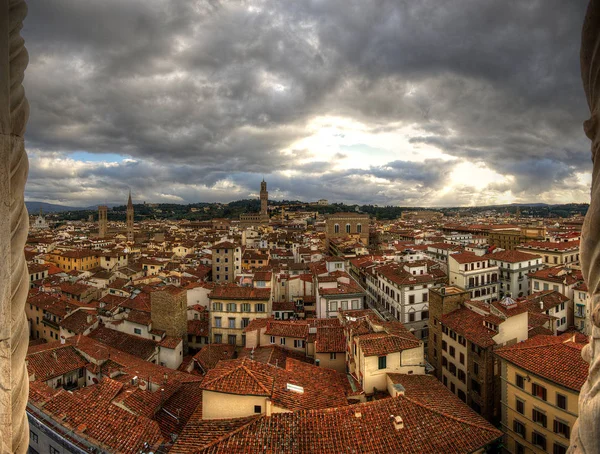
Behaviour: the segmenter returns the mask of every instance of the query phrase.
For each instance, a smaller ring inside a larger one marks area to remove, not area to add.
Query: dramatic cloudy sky
[[[32,110],[26,137],[31,162],[26,199],[82,206],[102,202],[123,202],[130,187],[135,201],[169,202],[228,201],[257,196],[261,178],[267,179],[271,198],[424,206],[439,206],[523,202],[588,202],[591,166],[588,141],[581,130],[587,111],[579,71],[579,43],[585,0],[241,0],[32,0],[23,33],[31,57],[25,83]]]

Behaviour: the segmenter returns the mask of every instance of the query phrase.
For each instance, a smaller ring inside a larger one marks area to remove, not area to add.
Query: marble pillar
[[[582,355],[590,364],[590,368],[588,378],[581,390],[579,402],[579,417],[572,431],[570,453],[600,453],[600,303],[600,241],[600,157],[598,153],[600,146],[599,124],[600,92],[600,0],[590,0],[583,27],[581,50],[581,69],[583,84],[590,112],[590,118],[584,122],[584,131],[591,141],[591,151],[593,166],[591,196],[590,206],[583,225],[580,249],[582,271],[591,296],[591,331],[590,342],[583,350]]]
[[[28,326],[24,310],[29,286],[27,266],[24,255],[24,247],[28,232],[28,215],[24,202],[24,190],[28,169],[27,156],[24,147],[24,135],[29,109],[22,84],[25,69],[28,63],[28,55],[20,33],[27,10],[24,0],[0,0],[0,238],[0,324],[0,453],[27,453],[29,435],[26,411],[28,392],[28,379],[25,359],[28,343]]]

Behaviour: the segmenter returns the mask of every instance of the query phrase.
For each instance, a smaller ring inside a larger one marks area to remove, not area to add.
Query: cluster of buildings
[[[361,213],[337,213],[314,218],[314,213],[290,212],[283,218],[269,216],[267,185],[262,181],[260,213],[243,215],[237,220],[136,222],[130,194],[125,223],[112,220],[107,207],[99,207],[98,222],[68,222],[56,228],[34,221],[25,250],[31,287],[26,308],[31,337],[28,353],[30,452],[208,453],[227,452],[484,452],[492,450],[516,453],[566,453],[577,412],[578,395],[588,370],[580,354],[590,330],[590,298],[579,268],[580,219],[544,221],[503,216],[447,219],[439,212],[409,211],[396,221],[379,221]]]

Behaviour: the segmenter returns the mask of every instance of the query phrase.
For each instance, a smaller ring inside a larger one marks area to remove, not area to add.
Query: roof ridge
[[[466,424],[489,432],[493,430],[499,430],[492,426],[492,430],[480,424],[474,423],[475,422],[466,421],[455,416],[440,410],[431,407],[422,402],[410,398],[405,395],[400,396],[401,397],[409,401],[414,404],[415,404],[432,412],[454,420],[463,424]],[[468,409],[472,411],[474,410]]]
[[[267,389],[258,379],[250,369],[244,364],[241,365],[241,366],[255,381],[262,389],[264,389],[267,394],[270,395],[273,393]]]
[[[532,345],[528,345],[522,346],[518,348],[513,348],[519,346],[519,343],[509,346],[503,347],[495,351],[498,352],[508,351],[525,350],[534,349],[544,347],[548,347],[553,345],[564,344],[570,341],[565,339],[565,341],[561,340],[558,336],[549,336],[558,340],[553,340],[549,339],[545,342],[540,344]],[[537,336],[535,336],[531,339],[533,339]]]
[[[245,417],[248,418],[252,418],[251,420],[232,431],[216,439],[210,443],[204,446],[199,450],[194,452],[197,454],[204,452],[210,448],[223,441],[231,437],[241,431],[245,429],[249,426],[257,422],[261,418],[266,416],[262,415],[256,415],[258,416]],[[241,418],[230,418],[233,419],[243,419]]]

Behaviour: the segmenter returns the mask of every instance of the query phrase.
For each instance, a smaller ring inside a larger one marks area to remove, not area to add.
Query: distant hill
[[[99,205],[88,206],[90,207],[79,207],[67,206],[36,201],[26,201],[25,203],[28,210],[30,214],[39,213],[40,207],[44,213],[54,213],[72,211],[96,211]],[[109,207],[117,206],[120,204],[116,204],[105,204]]]

